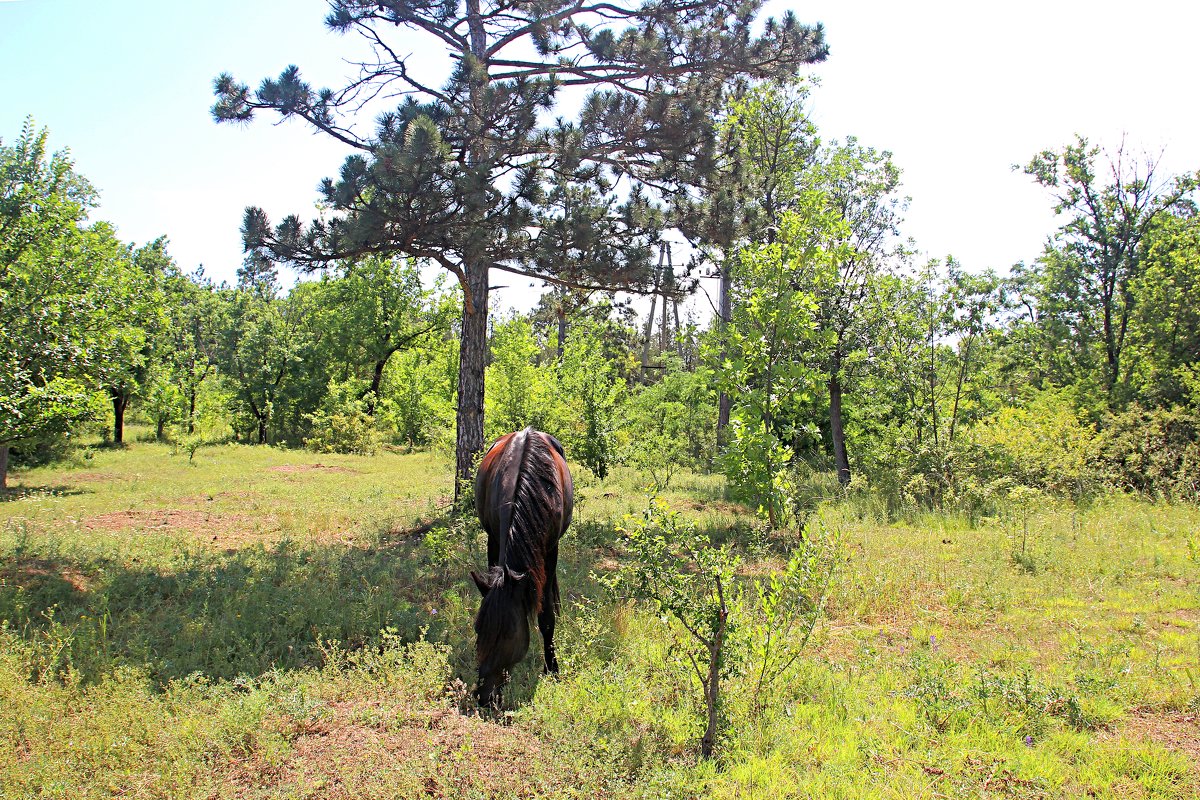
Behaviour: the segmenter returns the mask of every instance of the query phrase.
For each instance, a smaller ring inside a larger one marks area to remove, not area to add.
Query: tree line
[[[253,90],[226,74],[215,80],[217,121],[245,122],[263,110],[298,119],[353,149],[339,176],[321,184],[326,215],[308,224],[290,216],[274,226],[259,209],[247,209],[242,231],[247,253],[236,286],[218,286],[173,264],[164,239],[137,248],[119,243],[109,226],[86,220],[95,195],[64,154],[48,155],[45,135],[29,123],[14,147],[4,148],[4,425],[0,445],[57,439],[96,412],[97,395],[111,408],[115,442],[131,401],[162,435],[194,436],[206,425],[247,441],[366,451],[381,441],[421,446],[453,440],[457,473],[467,475],[488,434],[529,423],[554,430],[600,478],[616,463],[639,465],[662,485],[679,466],[725,470],[738,494],[777,526],[796,516],[814,471],[828,470],[845,491],[866,483],[897,505],[986,504],[1019,488],[1080,494],[1105,481],[1157,493],[1195,492],[1195,337],[1196,175],[1161,176],[1154,159],[1101,151],[1082,139],[1036,155],[1019,169],[1045,188],[1062,221],[1039,257],[1003,275],[947,259],[922,262],[901,231],[906,202],[891,154],[856,141],[824,141],[804,111],[809,88],[794,75],[827,54],[822,30],[788,17],[756,27],[757,4],[462,6],[336,1],[326,22],[332,30],[365,36],[378,57],[343,89],[313,89],[293,66]],[[613,299],[617,291],[656,292],[665,308],[693,288],[699,268],[716,270],[722,283],[713,325],[646,325]],[[530,314],[494,317],[487,276],[498,269],[543,280],[553,288]],[[400,27],[433,39],[449,58],[452,74],[438,87],[387,42]],[[402,88],[402,103],[378,114],[373,132],[357,132],[352,113],[365,99]],[[666,237],[684,236],[694,255],[681,273],[661,266]],[[569,86],[588,93],[575,119],[548,116]],[[282,292],[275,264],[291,264],[311,277]],[[450,283],[423,284],[420,267],[444,271]]]

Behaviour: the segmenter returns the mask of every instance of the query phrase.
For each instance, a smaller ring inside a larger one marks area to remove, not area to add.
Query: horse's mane
[[[509,580],[509,571],[525,576],[531,591],[529,614],[533,614],[542,608],[547,577],[545,566],[546,536],[556,535],[560,509],[556,508],[556,498],[561,492],[557,470],[548,437],[538,434],[530,427],[513,436],[508,445],[509,451],[499,468],[517,470],[512,498],[496,498],[501,502],[512,502],[508,531],[496,532],[501,538],[498,565],[490,570],[487,582],[497,589]],[[558,597],[547,598],[557,606]]]

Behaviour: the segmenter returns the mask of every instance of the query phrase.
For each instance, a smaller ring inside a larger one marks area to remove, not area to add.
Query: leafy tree
[[[377,424],[383,429],[391,431],[398,441],[413,447],[427,445],[442,438],[443,431],[449,434],[448,442],[453,440],[454,396],[457,380],[457,339],[448,333],[427,339],[420,345],[400,352],[391,359],[385,372],[380,405],[376,409]]]
[[[158,345],[167,321],[162,285],[167,271],[175,267],[166,250],[167,240],[163,237],[131,253],[130,257],[119,261],[121,268],[111,275],[112,280],[95,287],[102,292],[106,309],[107,331],[101,342],[98,363],[101,383],[112,404],[113,418],[112,440],[119,445],[123,442],[124,415],[132,398],[146,387],[156,367],[155,360],[162,355]]]
[[[1200,395],[1189,391],[1189,385],[1194,384],[1200,367],[1200,217],[1192,215],[1164,214],[1159,217],[1151,231],[1147,248],[1144,271],[1134,283],[1133,294],[1138,299],[1129,330],[1130,347],[1134,353],[1132,371],[1133,386],[1144,404],[1168,406],[1190,403],[1200,407]]]
[[[199,397],[203,383],[216,373],[220,349],[219,334],[228,329],[227,314],[229,310],[211,281],[206,278],[201,270],[194,275],[182,274],[172,260],[167,269],[163,287],[168,320],[160,345],[165,352],[161,370],[171,389],[155,383],[150,395],[163,421],[181,421],[188,436],[195,432]],[[173,409],[170,404],[177,401],[180,407]]]
[[[738,251],[745,246],[774,241],[783,214],[793,207],[802,189],[804,173],[815,161],[820,142],[806,109],[810,86],[799,81],[780,84],[770,82],[749,88],[731,98],[720,128],[717,167],[705,176],[703,195],[694,202],[680,205],[677,215],[680,229],[698,249],[702,258],[718,266],[721,281],[718,305],[718,331],[732,320],[732,287]],[[720,437],[730,421],[731,398],[726,392],[720,393],[717,428]]]
[[[482,449],[489,273],[494,268],[560,283],[573,283],[574,272],[606,286],[639,285],[647,278],[651,247],[660,223],[643,187],[665,192],[684,191],[710,169],[715,137],[713,115],[728,87],[745,78],[781,78],[826,55],[822,29],[800,25],[791,14],[756,28],[760,1],[565,3],[481,3],[477,0],[423,4],[332,0],[326,23],[333,31],[361,33],[374,49],[375,59],[362,64],[362,73],[342,89],[312,89],[292,66],[254,91],[225,74],[215,81],[217,120],[246,122],[262,109],[299,119],[359,152],[346,160],[339,179],[324,181],[322,194],[333,215],[306,225],[293,216],[273,228],[261,210],[248,209],[242,230],[248,250],[308,267],[367,253],[402,254],[437,264],[455,276],[463,288],[456,453],[457,475],[467,478],[474,454]],[[432,46],[446,53],[453,68],[442,85],[392,40],[392,30],[404,28],[422,37],[422,62]],[[373,135],[358,134],[347,119],[366,99],[396,94],[406,97],[396,110],[381,114]],[[575,122],[548,116],[566,87],[589,91]],[[562,277],[559,255],[572,251],[571,277]],[[616,180],[629,181],[628,192],[616,192]]]
[[[328,377],[322,369],[307,369],[304,376],[308,383],[317,386],[317,392],[309,391],[309,401],[299,406],[294,402],[297,388],[287,383],[322,334],[310,284],[298,284],[286,297],[278,298],[262,293],[262,285],[247,284],[243,279],[243,285],[235,290],[225,290],[224,295],[228,306],[227,327],[221,334],[221,369],[235,388],[236,412],[244,423],[244,428],[258,444],[267,444],[281,436],[285,412],[290,408],[299,423],[304,414],[315,410],[328,385]]]
[[[449,329],[452,315],[451,297],[436,288],[427,291],[422,285],[420,272],[415,265],[402,259],[371,255],[341,266],[335,276],[325,276],[319,301],[327,315],[330,334],[326,341],[330,359],[350,366],[355,376],[365,382],[363,398],[367,415],[374,415],[387,363],[396,353],[420,343],[424,337]]]
[[[489,389],[487,398],[488,420],[488,436],[493,439],[503,434],[529,426],[541,429],[554,429],[553,421],[556,390],[550,370],[537,368],[536,358],[541,349],[529,321],[522,317],[515,316],[510,319],[496,324],[492,336],[492,362],[487,369]]]
[[[807,183],[825,194],[843,224],[841,258],[819,262],[806,272],[807,282],[817,301],[817,323],[824,340],[819,362],[826,379],[830,436],[839,482],[846,485],[851,478],[844,423],[843,397],[871,347],[873,328],[868,322],[872,315],[866,307],[872,298],[871,289],[887,266],[885,261],[899,250],[895,243],[903,202],[897,195],[900,173],[891,160],[891,154],[860,145],[852,136],[843,145],[834,145],[821,155],[805,177]]]
[[[975,276],[967,272],[953,259],[948,259],[945,301],[949,308],[949,322],[942,336],[953,342],[957,365],[952,381],[954,387],[948,424],[947,441],[953,444],[960,420],[966,415],[968,403],[979,402],[978,387],[973,386],[973,379],[986,365],[989,333],[994,330],[1002,303],[1001,281],[994,271],[988,270]]]
[[[1161,214],[1187,207],[1200,182],[1200,173],[1163,178],[1154,158],[1135,159],[1128,154],[1123,144],[1099,163],[1102,150],[1078,135],[1075,142],[1057,150],[1039,152],[1023,170],[1053,194],[1056,213],[1067,218],[1047,252],[1047,267],[1051,280],[1045,284],[1045,295],[1038,299],[1050,310],[1056,310],[1062,323],[1084,338],[1094,329],[1102,352],[1102,383],[1110,402],[1116,401],[1118,386],[1128,378],[1122,360],[1130,324],[1136,305],[1135,285],[1144,272],[1149,232]]]
[[[692,372],[685,369],[676,356],[664,357],[664,370],[657,381],[643,387],[631,396],[625,406],[624,445],[627,463],[648,475],[659,490],[666,490],[675,471],[684,466],[698,467],[710,465],[715,444],[711,421],[716,400],[712,387],[716,381],[706,368]]]
[[[47,130],[37,130],[29,118],[14,146],[0,145],[0,489],[6,483],[9,447],[13,442],[60,433],[94,413],[90,396],[96,385],[96,353],[107,329],[105,299],[96,287],[110,283],[127,253],[104,223],[86,226],[87,212],[94,205],[95,191],[76,171],[67,152],[47,154]]]
[[[602,480],[606,477],[610,466],[617,458],[615,436],[626,387],[626,382],[606,341],[616,337],[609,336],[610,325],[591,319],[580,319],[569,331],[559,369],[559,381],[563,402],[568,410],[568,421],[564,425],[561,437],[572,453]]]

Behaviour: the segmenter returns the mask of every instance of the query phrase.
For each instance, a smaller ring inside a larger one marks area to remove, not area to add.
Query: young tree
[[[733,274],[740,247],[775,241],[782,215],[793,207],[804,184],[804,173],[813,165],[820,144],[816,129],[807,114],[808,84],[800,82],[766,83],[751,88],[730,99],[721,128],[718,166],[706,176],[701,200],[678,208],[679,227],[707,261],[718,265],[721,280],[717,312],[718,328],[723,329],[732,319]],[[723,391],[719,399],[717,430],[720,439],[730,419],[731,397]]]
[[[331,0],[326,24],[334,31],[361,33],[376,57],[345,88],[313,90],[292,66],[254,91],[225,74],[216,79],[216,120],[246,122],[263,109],[301,120],[359,152],[347,159],[338,180],[325,180],[323,194],[334,215],[307,225],[292,216],[273,228],[261,210],[247,209],[243,231],[247,249],[308,267],[370,252],[406,255],[438,264],[456,277],[463,288],[456,452],[457,474],[466,479],[482,442],[489,270],[501,269],[560,284],[575,282],[560,275],[557,255],[580,231],[602,237],[605,245],[586,249],[604,259],[576,265],[592,285],[638,285],[644,282],[657,224],[645,187],[662,193],[686,189],[711,168],[715,111],[728,87],[745,78],[784,78],[826,55],[822,28],[800,25],[792,15],[756,26],[761,0],[576,2],[572,0],[411,3],[398,1]],[[433,71],[402,53],[392,31],[403,28],[420,36],[425,46],[419,58],[427,61],[430,47],[444,51],[452,67],[450,77],[438,87]],[[396,94],[406,97],[396,110],[381,114],[373,135],[359,134],[347,119],[367,99]],[[563,88],[589,91],[577,121],[548,118]],[[628,193],[614,192],[615,180],[628,181]]]
[[[1096,163],[1103,152],[1079,135],[1060,151],[1048,150],[1037,154],[1023,170],[1050,191],[1055,201],[1055,212],[1068,218],[1048,248],[1060,251],[1052,259],[1061,273],[1055,299],[1085,324],[1098,327],[1104,362],[1102,380],[1110,402],[1116,401],[1117,385],[1128,378],[1122,371],[1122,357],[1135,304],[1134,286],[1144,269],[1148,233],[1157,218],[1164,213],[1184,206],[1200,184],[1200,173],[1163,178],[1155,158],[1134,159],[1127,153],[1123,142],[1114,154],[1105,154],[1106,165]],[[1097,174],[1106,167],[1107,176]]]
[[[1189,397],[1189,386],[1196,385],[1200,360],[1200,216],[1172,214],[1161,215],[1151,231],[1144,270],[1134,287],[1134,295],[1138,301],[1130,326],[1129,338],[1132,351],[1134,385],[1141,403],[1152,406],[1171,406],[1188,402],[1200,404],[1200,393]]]
[[[742,250],[734,273],[733,314],[725,336],[727,355],[719,370],[721,384],[733,399],[733,434],[727,458],[731,481],[747,498],[756,503],[774,528],[784,521],[789,510],[788,472],[800,409],[814,397],[820,372],[815,368],[812,354],[821,348],[817,323],[819,308],[809,275],[826,273],[849,256],[847,226],[821,192],[807,190],[798,197],[795,209],[784,214],[776,242]]]
[[[107,332],[102,341],[98,366],[103,387],[111,402],[113,413],[113,440],[117,445],[123,443],[125,413],[132,398],[146,388],[155,370],[156,362],[162,355],[159,345],[167,320],[162,284],[168,271],[175,267],[166,250],[166,237],[161,238],[136,250],[120,262],[122,268],[111,275],[111,280],[96,286],[103,293],[106,310]]]
[[[277,298],[267,293],[273,282],[255,281],[250,275],[242,275],[242,285],[235,290],[225,290],[228,306],[227,329],[221,332],[221,369],[235,387],[238,410],[257,444],[267,444],[275,439],[284,408],[297,388],[287,383],[320,337],[318,308],[313,301],[311,284],[299,284],[285,297]],[[297,417],[316,408],[328,384],[328,377],[323,370],[306,370],[304,377],[310,387],[315,387],[316,397],[310,392],[308,409],[295,409]]]
[[[162,372],[174,390],[157,389],[153,397],[169,403],[171,397],[177,395],[182,407],[167,415],[176,417],[183,423],[188,436],[195,432],[198,396],[203,383],[216,372],[220,348],[219,333],[228,329],[227,304],[223,303],[211,281],[204,276],[202,270],[193,275],[183,274],[173,262],[167,267],[164,291],[168,322],[160,345],[166,352]]]

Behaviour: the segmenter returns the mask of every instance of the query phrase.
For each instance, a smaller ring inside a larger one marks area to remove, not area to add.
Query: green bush
[[[1109,416],[1104,422],[1098,448],[1099,463],[1107,478],[1118,487],[1153,497],[1194,502],[1200,499],[1200,415],[1189,409],[1145,409],[1135,405],[1126,411]]]
[[[1047,391],[1039,394],[1026,406],[1005,408],[970,431],[970,445],[979,450],[972,460],[977,479],[984,485],[1003,482],[1041,490],[1051,494],[1077,498],[1090,492],[1098,485],[1100,476],[1096,468],[1097,436],[1094,430],[1081,419],[1074,405],[1063,392]]]
[[[352,380],[344,382],[332,381],[318,411],[305,416],[311,425],[311,433],[305,440],[305,447],[316,452],[373,455],[379,446],[373,416],[367,412],[367,402],[362,396],[362,382]]]

